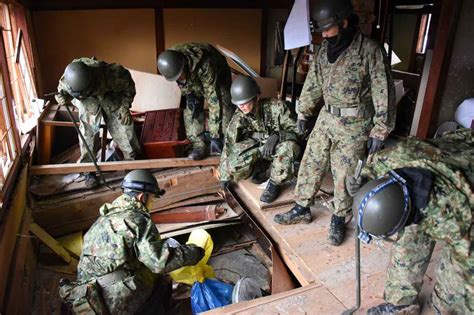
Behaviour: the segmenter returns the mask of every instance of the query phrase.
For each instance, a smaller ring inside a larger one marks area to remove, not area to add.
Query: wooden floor
[[[326,240],[331,215],[324,205],[322,200],[318,200],[312,210],[313,220],[312,224],[302,224],[286,226],[277,224],[272,220],[275,214],[284,212],[290,209],[292,205],[284,205],[276,208],[263,210],[258,206],[263,187],[258,187],[248,181],[241,181],[238,185],[234,186],[234,190],[259,223],[273,239],[284,260],[303,287],[295,290],[264,298],[231,306],[211,312],[212,314],[340,314],[344,309],[352,307],[355,303],[354,225],[353,220],[348,226],[348,236],[342,245],[337,247],[328,244]],[[368,308],[383,302],[383,288],[385,280],[385,275],[390,253],[390,244],[385,242],[361,247],[362,306],[357,314],[365,314]],[[433,261],[438,260],[439,248],[435,248],[432,261],[425,276],[423,291],[420,298],[423,305],[423,314],[434,314],[426,303],[434,283],[433,273],[434,267]],[[328,178],[323,186],[330,191],[331,182]],[[284,194],[292,194],[292,190],[288,188]],[[287,200],[289,196],[283,196],[278,200]]]

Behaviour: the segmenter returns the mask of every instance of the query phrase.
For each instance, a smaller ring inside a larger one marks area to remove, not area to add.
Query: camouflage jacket
[[[104,204],[100,209],[100,216],[85,235],[83,247],[78,267],[78,281],[81,282],[107,274],[120,269],[136,271],[146,269],[156,274],[163,274],[183,266],[185,262],[183,257],[182,248],[171,248],[161,240],[159,233],[151,219],[147,209],[133,197],[124,194],[109,204]]]
[[[111,112],[115,111],[120,107],[130,108],[136,93],[134,82],[129,71],[122,66],[115,63],[109,64],[103,61],[99,61],[95,57],[91,58],[84,57],[75,59],[71,62],[82,62],[93,68],[94,84],[94,93],[86,99],[81,101],[77,99],[72,99],[72,103],[76,106],[82,104],[87,111],[92,113],[96,113],[99,107],[106,107]],[[64,81],[64,74],[59,81],[58,92],[69,95],[70,88]]]
[[[310,117],[316,115],[318,103],[323,96],[325,104],[338,108],[360,108],[368,117],[372,116],[374,126],[371,131],[370,136],[384,141],[395,126],[395,89],[385,51],[377,43],[357,32],[351,44],[338,58],[333,64],[329,63],[327,56],[327,40],[323,42],[318,54],[311,65],[300,96],[297,111],[300,118]],[[341,123],[344,126],[344,120],[348,117],[340,117]]]
[[[181,92],[183,96],[192,92],[198,96],[203,96],[207,101],[210,107],[219,107],[219,84],[225,84],[229,86],[229,94],[231,81],[230,69],[224,56],[215,48],[211,45],[206,43],[188,43],[174,46],[168,49],[180,52],[187,58],[187,77],[185,86],[181,87]]]
[[[431,171],[435,175],[435,179],[428,204],[422,211],[423,219],[419,224],[422,231],[434,239],[444,241],[455,250],[456,255],[466,258],[470,256],[472,251],[471,242],[474,235],[473,224],[474,195],[472,189],[472,180],[474,172],[474,144],[473,131],[465,129],[448,135],[442,139],[428,142],[413,138],[409,138],[401,141],[395,147],[380,151],[373,155],[362,171],[362,175],[371,178],[381,176],[393,169],[410,167],[421,168]],[[463,151],[459,150],[460,147],[465,149]]]

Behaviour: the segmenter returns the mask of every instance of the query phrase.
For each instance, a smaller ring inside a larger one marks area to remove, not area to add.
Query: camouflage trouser
[[[385,286],[384,298],[388,302],[396,305],[417,303],[418,295],[422,287],[424,274],[429,264],[435,243],[431,238],[420,230],[418,225],[410,225],[399,233],[397,241],[393,246],[391,259],[387,274],[387,280]],[[474,276],[472,272],[474,268],[474,257],[461,259],[454,256],[449,245],[445,245],[436,272],[436,282],[432,296],[433,306],[444,314],[474,314]]]
[[[345,183],[345,179],[348,174],[353,174],[359,159],[363,159],[366,153],[366,147],[369,129],[371,126],[370,120],[355,118],[347,118],[343,125],[339,119],[322,110],[319,115],[317,122],[311,134],[300,165],[297,184],[295,190],[296,202],[302,206],[308,207],[313,204],[314,198],[330,165],[334,183],[334,209],[331,209],[335,215],[342,216],[348,216],[351,212],[352,199],[346,190]]]
[[[221,178],[233,177],[236,181],[247,178],[251,175],[253,166],[258,159],[263,159],[260,149],[261,147],[257,144],[253,145],[237,145],[233,147],[231,152],[222,165],[221,169]],[[272,160],[271,168],[270,179],[277,184],[280,184],[293,178],[294,174],[294,162],[298,155],[300,148],[294,141],[285,141],[278,144],[275,149],[275,154],[268,160]],[[248,142],[256,142],[248,138]]]
[[[123,125],[119,120],[117,112],[111,112],[108,108],[104,107],[102,108],[98,106],[95,113],[86,110],[81,103],[75,103],[79,110],[80,129],[89,147],[95,155],[99,149],[99,141],[98,141],[101,119],[103,116],[102,111],[104,115],[104,120],[111,135],[114,141],[118,146],[124,155],[124,159],[129,160],[135,159],[140,150],[140,144],[135,133],[133,121],[130,125]],[[79,138],[81,154],[80,162],[92,162],[92,161],[82,140]]]
[[[219,106],[209,105],[208,127],[211,138],[218,138],[225,133],[228,124],[235,110],[235,106],[231,104],[230,91],[230,84],[222,84],[217,94],[220,98],[219,102],[214,102],[214,104],[221,104]],[[192,143],[194,148],[200,147],[205,148],[207,147],[204,139],[205,125],[205,116],[204,112],[196,113],[194,121],[192,118],[192,111],[187,107],[184,111],[184,121],[187,137]]]

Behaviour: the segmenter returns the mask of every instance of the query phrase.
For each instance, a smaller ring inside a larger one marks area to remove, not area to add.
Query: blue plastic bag
[[[196,281],[193,285],[191,291],[191,303],[193,315],[230,304],[232,301],[232,297],[233,285],[227,284],[215,279],[207,279],[202,283]]]

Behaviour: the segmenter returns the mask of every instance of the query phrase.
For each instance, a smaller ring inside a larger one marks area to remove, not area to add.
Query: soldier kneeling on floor
[[[110,204],[104,204],[100,209],[100,216],[85,235],[83,248],[78,267],[77,283],[61,279],[60,286],[60,296],[72,309],[74,313],[119,314],[163,314],[170,301],[170,284],[161,276],[181,267],[194,265],[204,257],[204,250],[194,245],[181,245],[173,240],[163,241],[150,217],[149,210],[154,196],[158,197],[165,192],[159,188],[156,178],[148,170],[134,170],[127,174],[122,183],[123,194]]]
[[[238,76],[231,85],[231,95],[232,101],[239,109],[233,116],[225,134],[225,144],[221,158],[219,170],[220,178],[223,188],[227,187],[232,179],[239,180],[251,177],[252,182],[259,184],[267,180],[266,175],[267,168],[271,163],[271,168],[269,181],[260,199],[263,203],[271,203],[279,196],[281,186],[284,182],[292,179],[294,175],[294,162],[300,153],[300,148],[297,142],[298,138],[296,118],[284,102],[274,99],[260,99],[260,87],[252,78],[245,76]]]

